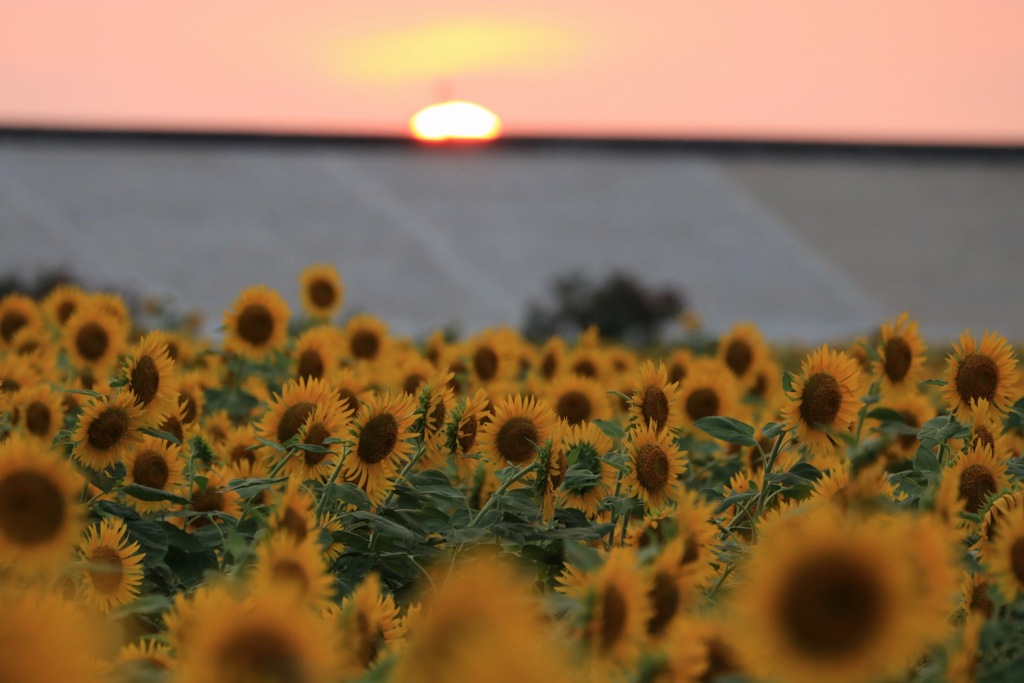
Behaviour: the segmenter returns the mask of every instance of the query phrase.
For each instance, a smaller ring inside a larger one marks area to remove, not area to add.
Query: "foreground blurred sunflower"
[[[415,403],[412,397],[405,393],[395,394],[389,392],[375,395],[364,406],[353,421],[351,433],[354,444],[342,467],[342,474],[347,481],[352,481],[365,491],[375,505],[382,503],[391,485],[391,481],[397,473],[398,467],[411,451],[410,439],[415,436],[411,429],[414,418]]]
[[[332,317],[341,309],[344,299],[344,287],[336,268],[330,264],[315,264],[304,269],[300,276],[300,299],[304,311],[310,318],[327,319]]]
[[[166,341],[162,332],[154,331],[146,335],[128,350],[123,362],[123,372],[128,381],[127,386],[135,396],[137,405],[143,410],[147,424],[159,424],[173,409],[178,399],[179,381],[174,362],[168,354]]]
[[[338,644],[323,619],[307,608],[297,607],[286,595],[263,593],[257,599],[241,601],[229,598],[207,599],[195,605],[190,618],[188,639],[178,650],[178,665],[171,680],[179,683],[332,683],[336,680]]]
[[[638,427],[631,433],[627,445],[631,470],[622,480],[630,494],[642,500],[646,511],[657,511],[678,500],[682,494],[684,489],[678,478],[685,470],[685,453],[677,448],[667,431],[657,432],[653,423]]]
[[[185,460],[181,453],[181,446],[146,434],[137,446],[125,459],[126,478],[124,483],[139,485],[176,494],[184,482],[183,475]],[[146,501],[129,496],[128,501],[139,512],[153,512],[169,507],[169,501]]]
[[[80,478],[57,451],[18,435],[11,435],[0,446],[0,556],[4,561],[13,560],[25,570],[51,569],[69,556],[82,527],[82,508],[78,502],[81,489]]]
[[[922,379],[926,357],[926,346],[918,330],[918,323],[909,319],[908,312],[903,312],[894,323],[889,319],[881,328],[881,343],[878,349],[879,359],[872,362],[872,374],[881,379],[881,390],[883,395],[897,397],[916,392],[918,383]]]
[[[115,463],[124,457],[143,440],[144,434],[138,430],[144,426],[145,415],[131,392],[123,391],[112,396],[102,396],[91,401],[79,415],[77,427],[72,437],[75,442],[73,454],[76,459],[88,468],[99,471]]]
[[[983,516],[978,540],[974,547],[977,551],[980,558],[984,560],[989,557],[991,547],[1003,520],[1022,513],[1024,509],[1024,491],[1018,490],[1005,493],[994,499]]]
[[[652,612],[645,625],[648,637],[655,640],[663,639],[676,619],[697,604],[700,594],[691,574],[685,568],[688,561],[692,561],[687,556],[689,550],[684,539],[676,538],[663,546],[660,553],[649,568],[650,580],[647,596]]]
[[[1017,364],[1013,349],[1001,334],[985,332],[979,345],[968,330],[960,336],[960,343],[953,345],[954,351],[947,357],[946,384],[941,391],[944,402],[961,422],[969,418],[971,402],[985,398],[998,413],[1005,414],[1016,398]]]
[[[537,455],[537,449],[554,436],[557,425],[557,417],[548,403],[543,400],[539,401],[516,394],[503,399],[495,406],[493,418],[484,426],[481,436],[482,452],[490,461],[500,466],[507,464],[518,466],[529,464]]]
[[[665,366],[661,363],[657,367],[650,361],[646,361],[637,371],[631,392],[629,411],[630,418],[642,426],[652,422],[658,434],[667,429],[671,431],[679,427],[682,421],[680,410],[678,384],[668,382]]]
[[[122,519],[112,518],[101,521],[98,526],[90,527],[79,547],[79,553],[82,564],[81,576],[85,599],[103,613],[107,613],[116,607],[126,604],[138,596],[143,576],[142,560],[144,556],[140,551],[140,545],[128,538],[128,529]]]
[[[275,533],[259,544],[256,550],[256,562],[250,577],[251,590],[258,599],[271,595],[288,597],[297,606],[305,605],[311,608],[324,607],[333,599],[335,590],[334,576],[329,572],[317,537],[309,535],[300,540],[291,533]]]
[[[334,623],[338,631],[342,648],[341,652],[342,668],[350,677],[356,677],[371,668],[403,634],[402,622],[399,618],[399,610],[392,595],[383,592],[378,573],[371,573],[365,578],[351,595],[343,600],[340,605],[332,604],[327,611],[327,620]]]
[[[996,583],[1003,598],[1008,603],[1014,602],[1019,594],[1024,592],[1024,509],[1018,508],[1001,520],[989,549],[986,560],[990,575]]]
[[[773,526],[770,533],[764,532],[742,572],[746,580],[738,584],[731,601],[737,636],[735,643],[746,666],[767,678],[801,683],[825,680],[847,683],[896,677],[947,632],[948,609],[943,602],[926,599],[916,577],[921,565],[910,542],[918,529],[911,519],[884,517],[848,519],[826,508],[818,508],[799,523]]]
[[[735,637],[727,624],[707,618],[683,617],[676,621],[663,642],[663,646],[666,656],[658,670],[657,683],[700,683],[726,680],[730,677],[748,673],[737,655],[734,643]]]
[[[831,350],[825,345],[810,354],[802,363],[800,376],[793,378],[791,391],[787,394],[792,401],[782,409],[782,418],[789,429],[796,430],[804,446],[815,456],[830,456],[836,453],[839,444],[830,432],[852,432],[858,409],[859,371],[856,360],[839,351]]]
[[[155,672],[163,672],[171,670],[175,660],[171,648],[167,645],[151,638],[147,638],[122,647],[117,657],[118,671],[122,673],[126,680],[132,680],[133,673],[137,678],[145,679],[153,678]]]
[[[226,351],[230,351],[244,357],[259,361],[266,358],[275,351],[282,349],[287,339],[287,328],[290,312],[287,304],[280,294],[264,285],[256,285],[243,290],[235,300],[231,309],[225,311],[223,318],[224,334],[223,346]]]

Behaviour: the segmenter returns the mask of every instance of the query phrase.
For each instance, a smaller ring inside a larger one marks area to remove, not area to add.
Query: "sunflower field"
[[[904,314],[882,324],[873,337],[802,351],[773,348],[752,324],[738,324],[721,337],[644,350],[606,342],[595,331],[534,345],[510,328],[489,329],[459,340],[438,332],[419,342],[391,334],[381,318],[359,313],[338,324],[345,289],[335,268],[307,267],[298,283],[304,314],[293,318],[282,295],[262,285],[237,295],[216,343],[183,329],[138,330],[122,298],[62,284],[40,300],[13,293],[0,300],[0,680],[20,682],[155,681],[190,683],[494,682],[873,681],[1016,681],[1024,667],[1024,381],[1012,346],[997,332],[965,332],[945,348],[928,350],[916,322]]]

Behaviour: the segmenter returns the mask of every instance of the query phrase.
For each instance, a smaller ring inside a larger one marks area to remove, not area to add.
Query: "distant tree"
[[[685,309],[684,297],[672,288],[653,289],[641,284],[631,274],[615,271],[596,284],[584,274],[576,272],[557,278],[552,285],[552,303],[546,304],[531,301],[527,310],[524,333],[528,338],[539,341],[554,335],[575,336],[591,325],[596,325],[603,338],[621,340],[636,344],[649,344],[657,340],[665,322],[678,316]]]

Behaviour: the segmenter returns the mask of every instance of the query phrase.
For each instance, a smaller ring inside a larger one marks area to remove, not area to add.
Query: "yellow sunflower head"
[[[123,361],[123,371],[127,381],[127,386],[136,397],[136,402],[143,411],[149,424],[159,424],[174,408],[178,399],[179,381],[174,362],[168,354],[164,334],[158,330],[150,333],[129,349]]]
[[[303,309],[310,318],[328,319],[336,315],[343,305],[344,297],[344,286],[336,268],[330,264],[316,264],[308,267],[303,270],[300,277],[300,297]]]
[[[264,285],[256,285],[243,290],[236,299],[231,309],[226,311],[223,318],[224,332],[224,349],[257,361],[265,359],[274,352],[282,349],[287,339],[287,329],[290,313],[287,303],[280,294]]]
[[[71,364],[80,371],[87,371],[97,378],[101,378],[115,366],[120,355],[125,349],[130,322],[113,311],[101,300],[97,300],[94,295],[78,306],[64,327],[63,345]]]
[[[77,308],[87,297],[86,293],[76,285],[68,283],[62,283],[53,288],[42,301],[41,307],[45,316],[57,327],[63,327]]]
[[[516,394],[504,397],[495,407],[493,418],[484,427],[481,435],[482,453],[493,463],[502,465],[506,463],[517,466],[527,465],[536,457],[538,449],[554,436],[558,421],[553,409],[544,399],[539,401]]]
[[[81,480],[59,453],[14,433],[0,444],[0,554],[4,561],[13,561],[16,568],[29,573],[51,569],[68,559],[82,527]]]
[[[839,443],[831,434],[841,432],[852,432],[859,405],[860,371],[855,360],[841,351],[831,350],[825,345],[810,354],[802,363],[801,375],[794,378],[789,396],[791,402],[783,408],[782,416],[788,428],[797,432],[805,448],[814,455],[834,455],[838,450]]]
[[[978,541],[974,547],[978,552],[978,556],[984,560],[988,558],[991,547],[1003,520],[1018,514],[1024,514],[1020,512],[1024,507],[1024,491],[1018,490],[1005,493],[996,498],[988,508],[983,517]]]
[[[995,581],[1004,600],[1008,603],[1013,602],[1024,589],[1024,508],[1017,508],[1000,519],[999,525],[986,556],[986,563],[991,577]]]
[[[403,626],[399,616],[399,610],[392,595],[383,591],[379,575],[371,572],[360,584],[353,593],[342,602],[333,615],[343,647],[342,657],[345,662],[343,668],[357,676],[372,667],[403,634]]]
[[[470,379],[474,384],[482,386],[511,379],[518,373],[519,367],[517,355],[518,349],[517,340],[503,330],[487,329],[467,342],[467,367],[470,372]]]
[[[679,386],[678,399],[682,424],[692,426],[694,422],[705,417],[718,416],[738,416],[740,412],[740,386],[733,372],[721,361],[714,359],[697,359],[691,363],[689,372]],[[697,429],[690,429],[695,437],[702,439],[711,439],[706,433]]]
[[[337,391],[327,381],[319,379],[301,379],[287,381],[282,387],[280,393],[274,395],[259,425],[259,436],[283,445],[298,434],[300,430],[319,405],[331,413],[337,413],[352,417],[347,405],[342,404]]]
[[[656,432],[671,431],[678,428],[682,423],[682,417],[679,406],[679,389],[677,384],[669,382],[664,364],[654,365],[652,361],[647,361],[638,369],[631,394],[629,413],[631,418],[642,426],[653,424]]]
[[[290,354],[294,370],[293,374],[296,378],[317,379],[330,377],[337,369],[339,365],[337,354],[338,342],[338,330],[332,326],[320,325],[308,329],[297,338]]]
[[[591,421],[570,427],[561,442],[561,447],[567,458],[573,462],[571,469],[592,475],[579,480],[567,477],[561,493],[561,506],[582,510],[589,517],[593,518],[597,516],[599,503],[605,498],[613,493],[616,471],[613,466],[601,459],[614,448],[610,438],[605,434]]]
[[[898,397],[916,392],[918,383],[922,379],[926,357],[926,346],[918,330],[918,322],[909,319],[908,312],[903,312],[894,323],[889,319],[881,328],[881,338],[878,350],[879,359],[872,363],[872,374],[881,380],[881,389],[884,396]]]
[[[969,417],[972,402],[982,398],[988,401],[993,409],[1004,415],[1016,397],[1017,371],[1017,362],[1013,349],[1002,335],[986,331],[979,344],[967,330],[960,336],[960,344],[954,344],[954,351],[947,357],[946,384],[942,389],[942,397],[946,404],[959,420],[966,421]]]
[[[348,320],[344,330],[342,349],[341,355],[343,360],[354,363],[374,363],[383,357],[386,353],[390,342],[387,325],[375,316],[368,314],[358,314]]]
[[[717,357],[732,373],[743,388],[750,387],[752,378],[752,371],[762,362],[762,358],[768,354],[768,349],[758,328],[754,323],[737,323],[732,329],[719,340],[716,353]]]
[[[11,404],[15,407],[13,420],[24,435],[47,446],[51,444],[64,423],[64,407],[62,394],[47,384],[38,384],[18,390],[11,398]]]
[[[942,487],[952,486],[956,489],[957,497],[965,512],[975,514],[982,513],[990,497],[1009,486],[1009,480],[1006,463],[995,458],[990,447],[980,444],[957,458],[952,467],[943,473]]]
[[[82,586],[86,601],[104,613],[129,602],[139,595],[139,589],[143,576],[142,560],[144,556],[140,551],[139,543],[129,540],[127,526],[119,517],[101,521],[99,525],[88,529],[78,549],[80,560]]]
[[[256,548],[256,562],[250,578],[252,590],[256,596],[277,595],[287,596],[295,605],[305,605],[311,608],[323,607],[333,599],[335,590],[334,576],[329,572],[317,536],[309,535],[299,541],[293,533],[274,533]]]
[[[122,459],[143,440],[144,434],[138,430],[144,426],[145,418],[143,410],[137,405],[135,396],[129,391],[122,391],[112,396],[106,395],[92,400],[78,416],[78,424],[72,438],[76,442],[73,451],[74,457],[85,466],[95,470],[102,470]]]
[[[375,504],[381,504],[392,485],[398,466],[411,452],[410,441],[415,435],[411,428],[415,418],[415,400],[407,394],[386,392],[374,395],[362,408],[353,421],[351,437],[354,444],[342,467],[342,474],[347,481],[352,481],[365,491]]]
[[[16,334],[24,328],[41,328],[43,324],[42,313],[38,305],[31,297],[18,293],[11,293],[0,299],[0,350],[7,350],[11,348]]]
[[[686,470],[685,453],[677,448],[667,431],[657,432],[653,422],[636,428],[630,433],[627,448],[630,458],[630,471],[622,480],[632,495],[642,500],[646,511],[657,511],[678,500],[684,489],[678,477]]]
[[[546,391],[547,398],[558,416],[572,426],[579,425],[594,420],[607,420],[611,418],[612,412],[610,397],[604,388],[596,380],[578,375],[571,374],[562,376],[551,382]]]

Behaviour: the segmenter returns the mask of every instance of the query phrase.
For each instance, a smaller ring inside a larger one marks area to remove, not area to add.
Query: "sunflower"
[[[56,451],[13,433],[0,446],[0,554],[5,560],[12,559],[21,567],[29,570],[51,568],[69,556],[81,530],[82,510],[78,502],[81,489],[79,477]]]
[[[559,491],[566,478],[568,467],[568,461],[566,452],[562,447],[562,442],[564,435],[570,428],[563,422],[559,422],[556,427],[550,440],[542,444],[538,452],[540,464],[535,491],[539,491],[541,500],[542,521],[549,522],[553,519],[556,499]]]
[[[532,595],[529,582],[510,567],[486,557],[470,557],[461,559],[445,581],[442,575],[433,579],[438,588],[425,595],[421,613],[416,615],[414,627],[407,627],[409,636],[399,655],[390,679],[407,683],[461,683],[465,681],[487,681],[491,683],[513,683],[544,680],[575,681],[563,646],[559,644],[545,619],[542,607]]]
[[[989,594],[990,587],[994,585],[989,577],[982,572],[970,572],[964,571],[961,583],[961,606],[968,615],[973,614],[979,615],[984,619],[990,619],[995,613],[995,605]]]
[[[567,353],[565,360],[565,367],[568,372],[575,375],[593,379],[599,381],[604,381],[608,375],[608,362],[602,349],[595,344],[589,344],[584,342],[581,335],[581,343]]]
[[[667,382],[667,372],[664,365],[660,363],[656,368],[652,361],[646,361],[639,369],[632,389],[629,410],[630,418],[642,426],[653,423],[657,432],[671,431],[681,426],[682,418],[680,410],[678,384]]]
[[[100,659],[116,652],[117,638],[113,624],[94,612],[62,596],[59,591],[34,586],[0,585],[0,659],[3,663],[3,675],[6,680],[22,683],[51,683],[65,681],[100,683],[108,681],[107,665]]]
[[[886,460],[891,464],[911,460],[917,452],[920,444],[916,434],[926,421],[936,416],[936,410],[931,401],[922,394],[912,393],[885,401],[882,406],[893,410],[902,417],[902,422],[907,427],[893,436],[885,451]]]
[[[110,310],[103,302],[92,297],[78,306],[64,327],[63,345],[72,365],[80,371],[87,371],[98,379],[115,367],[120,354],[124,351],[129,330],[129,322]]]
[[[128,528],[120,518],[105,519],[97,526],[89,527],[78,549],[82,564],[81,577],[85,599],[103,613],[108,613],[114,608],[125,604],[138,597],[143,575],[141,563],[144,557],[137,542],[128,539]]]
[[[622,480],[630,494],[641,499],[644,503],[645,511],[657,511],[678,500],[684,489],[678,478],[686,470],[685,453],[677,448],[667,431],[657,433],[654,424],[649,424],[638,427],[630,433],[627,449],[629,454],[631,471]]]
[[[411,429],[414,419],[415,403],[410,395],[389,393],[375,394],[362,408],[353,422],[351,433],[354,445],[342,468],[342,474],[348,481],[352,481],[365,491],[376,506],[382,503],[397,472],[397,465],[409,455],[411,448],[409,441],[415,436]]]
[[[776,526],[761,536],[743,571],[746,580],[738,583],[731,600],[737,637],[735,644],[746,667],[765,677],[799,683],[826,680],[838,682],[872,680],[897,676],[941,634],[945,634],[948,611],[936,612],[934,602],[922,599],[915,574],[920,568],[912,551],[905,550],[918,527],[912,522],[889,516],[847,519],[824,507],[805,516],[800,525]]]
[[[294,347],[290,353],[293,376],[300,378],[317,379],[329,377],[338,367],[339,362],[337,355],[338,333],[336,329],[330,326],[323,325],[309,328],[296,339]]]
[[[445,449],[449,456],[455,463],[460,477],[464,480],[471,480],[480,463],[478,456],[482,448],[482,438],[483,428],[491,417],[488,411],[489,401],[484,389],[480,389],[471,396],[462,397],[452,411],[452,415],[445,432]]]
[[[347,361],[373,363],[385,355],[389,342],[387,325],[381,320],[370,314],[360,314],[352,317],[347,323],[344,330],[342,346],[342,359]]]
[[[735,639],[727,624],[705,618],[681,617],[673,624],[663,643],[667,657],[658,670],[657,683],[690,683],[709,682],[744,674],[745,670],[736,652]]]
[[[149,333],[128,350],[123,362],[123,372],[128,381],[127,386],[135,396],[137,405],[143,410],[147,424],[157,424],[173,410],[178,399],[179,380],[175,370],[175,365],[168,355],[166,341],[162,332],[154,331]]]
[[[684,539],[677,538],[665,544],[649,569],[649,588],[647,596],[651,609],[651,615],[646,623],[646,633],[653,641],[662,639],[678,616],[697,603],[699,592],[691,574],[685,571],[688,549]]]
[[[198,429],[200,423],[204,416],[206,402],[205,393],[207,389],[216,387],[217,383],[216,378],[206,371],[190,371],[181,374],[179,380],[177,402],[185,408],[182,421],[183,426],[192,426]]]
[[[328,612],[328,619],[336,624],[342,646],[341,657],[343,661],[342,668],[356,678],[379,661],[383,652],[387,651],[403,634],[402,622],[399,618],[399,610],[392,595],[383,593],[379,575],[371,572],[360,584],[353,593],[338,606],[332,605]]]
[[[668,382],[680,383],[685,378],[694,359],[693,353],[690,349],[684,348],[677,348],[670,353],[665,362],[667,377]]]
[[[228,488],[228,479],[219,469],[212,469],[202,472],[206,483],[194,482],[189,495],[189,503],[183,507],[183,512],[204,514],[189,514],[176,518],[176,524],[187,529],[197,529],[212,523],[223,524],[225,520],[220,515],[225,515],[237,518],[240,513],[240,495],[235,491],[224,490]]]
[[[975,546],[981,559],[987,559],[990,555],[990,549],[1003,520],[1021,514],[1024,509],[1024,491],[1019,490],[1002,494],[992,502],[986,511],[982,519],[979,538]]]
[[[1009,453],[1009,441],[1003,433],[1003,427],[1001,417],[991,406],[987,400],[982,398],[971,402],[970,411],[971,434],[969,447],[976,447],[980,445],[988,446],[997,460],[1004,461],[1008,459]]]
[[[516,394],[505,398],[495,406],[493,418],[484,426],[480,439],[484,456],[497,465],[502,466],[506,463],[516,466],[526,465],[536,457],[538,448],[555,435],[557,424],[557,417],[548,403],[543,400],[539,401]]]
[[[361,373],[351,368],[342,368],[332,373],[328,378],[328,382],[335,390],[338,398],[342,403],[343,407],[351,411],[353,415],[357,414],[366,400],[371,396],[372,390],[366,377]]]
[[[976,514],[983,510],[988,499],[1001,490],[1009,487],[1009,479],[1006,464],[995,458],[990,447],[986,445],[979,445],[968,450],[966,454],[959,456],[952,466],[943,473],[942,487],[955,486],[958,500],[962,503],[965,512]]]
[[[250,578],[252,590],[257,595],[287,595],[296,605],[303,604],[312,608],[323,607],[333,599],[335,588],[334,576],[329,572],[316,536],[310,535],[300,540],[291,533],[277,533],[260,543],[256,550],[256,562]]]
[[[232,419],[226,410],[218,410],[205,414],[201,422],[201,433],[204,438],[210,445],[215,447],[224,443],[234,426]]]
[[[338,644],[321,617],[307,608],[297,607],[287,594],[264,592],[250,600],[239,600],[228,597],[207,598],[192,607],[188,639],[178,650],[179,661],[172,680],[178,683],[326,683],[336,680]]]
[[[10,399],[17,412],[17,423],[23,433],[27,436],[49,446],[63,426],[64,416],[63,395],[48,384],[38,384],[18,390]]]
[[[718,416],[737,416],[740,408],[740,385],[730,368],[716,359],[700,359],[692,362],[688,374],[679,386],[678,401],[683,424],[692,428],[693,423],[705,417]],[[711,439],[703,431],[691,429],[695,437],[702,439]]]
[[[154,671],[167,672],[174,666],[175,660],[171,647],[152,638],[146,638],[122,647],[117,658],[118,671],[122,673],[126,680],[151,678],[152,674],[148,677],[144,675]]]
[[[194,422],[186,425],[185,420],[186,408],[184,403],[179,403],[168,416],[167,415],[157,428],[161,431],[166,432],[172,435],[181,443],[185,443],[186,439],[192,437],[199,427]]]
[[[536,368],[541,377],[548,380],[552,380],[563,371],[566,352],[566,345],[564,340],[559,335],[548,339],[538,351],[539,358]]]
[[[79,415],[77,427],[71,439],[76,442],[72,453],[78,461],[93,470],[102,470],[125,457],[129,451],[140,443],[144,436],[139,430],[144,424],[144,413],[136,403],[136,397],[129,391],[123,391],[111,396],[103,396],[93,399]]]
[[[608,394],[596,380],[578,375],[564,375],[551,382],[546,391],[547,399],[554,408],[557,415],[572,426],[597,419],[606,420],[610,419],[612,413],[611,402]]]
[[[225,311],[223,318],[224,334],[223,346],[225,350],[256,361],[264,360],[274,352],[283,348],[287,338],[287,329],[290,313],[287,303],[276,291],[264,285],[256,285],[243,290],[235,300],[232,309]]]
[[[828,470],[815,482],[808,502],[817,502],[828,501],[843,509],[852,506],[862,506],[874,504],[879,499],[892,501],[895,494],[894,488],[888,479],[883,466],[885,462],[879,462],[863,467],[852,475],[845,460],[838,465]]]
[[[125,483],[139,485],[154,489],[176,493],[184,482],[183,475],[185,460],[181,453],[181,446],[152,436],[146,435],[125,459],[126,476]],[[168,508],[169,501],[147,501],[131,497],[128,502],[140,512],[153,512]]]
[[[41,308],[45,316],[58,327],[63,327],[77,308],[87,297],[86,293],[76,285],[68,283],[61,283],[54,287],[45,297],[41,303]]]
[[[509,335],[499,330],[488,329],[468,340],[466,350],[471,382],[477,385],[484,385],[513,378],[519,369],[516,353],[517,347]]]
[[[282,386],[280,394],[275,394],[259,425],[259,435],[268,440],[281,444],[285,443],[298,434],[300,429],[318,406],[337,413],[351,417],[351,413],[342,405],[335,389],[326,380],[316,379],[289,380]]]
[[[1011,513],[1002,518],[986,558],[989,573],[999,590],[1007,604],[1014,602],[1019,594],[1024,591],[1024,512],[1018,507]]]
[[[858,409],[859,369],[855,360],[842,352],[833,350],[824,345],[809,355],[802,363],[800,376],[793,378],[792,389],[788,394],[791,402],[782,409],[782,417],[788,429],[796,431],[806,449],[814,456],[834,456],[839,445],[829,432],[852,432]]]
[[[565,507],[579,509],[591,518],[597,517],[599,502],[612,494],[616,477],[616,469],[601,458],[614,449],[610,438],[591,422],[585,422],[574,426],[569,429],[562,441],[561,448],[573,463],[568,472],[578,471],[592,476],[577,480],[568,476],[562,490],[560,504]]]
[[[284,491],[277,494],[277,500],[274,505],[274,510],[270,518],[270,528],[277,534],[289,534],[297,541],[303,541],[308,537],[315,526],[315,500],[308,490],[295,478],[290,478]]]
[[[452,372],[434,370],[424,384],[419,395],[418,424],[421,424],[421,434],[425,450],[423,461],[424,467],[441,468],[445,461],[446,428],[447,420],[454,403],[454,395],[449,383],[452,377]]]
[[[960,336],[960,345],[954,344],[954,352],[947,357],[946,384],[941,391],[944,402],[956,415],[957,419],[967,421],[972,401],[986,399],[995,411],[1004,415],[1014,401],[1017,378],[1017,362],[1013,350],[1004,337],[996,333],[985,332],[980,344],[972,337],[968,330]]]
[[[945,678],[948,683],[974,683],[978,680],[979,666],[981,657],[980,646],[981,633],[986,621],[984,617],[976,613],[971,613],[965,620],[959,644],[949,655]]]
[[[327,453],[302,450],[293,457],[289,464],[291,473],[305,480],[327,478],[340,456],[340,444],[335,443],[325,444],[326,439],[345,439],[348,435],[348,430],[351,420],[351,413],[340,409],[338,402],[327,405],[319,404],[313,411],[298,430],[299,444],[323,447],[329,449]]]
[[[716,354],[717,359],[729,369],[744,390],[752,385],[753,375],[752,371],[762,362],[762,358],[768,354],[768,349],[759,330],[754,323],[741,323],[735,325],[729,332],[719,339]]]
[[[640,654],[640,646],[643,642],[648,622],[655,616],[648,595],[650,589],[639,569],[635,553],[630,548],[616,547],[608,552],[601,567],[586,573],[571,565],[567,565],[556,589],[583,602],[589,609],[584,616],[583,636],[594,659],[615,666],[625,667],[635,663]]]
[[[25,363],[34,367],[44,374],[56,376],[59,347],[52,342],[49,331],[44,328],[25,325],[14,334],[8,353],[12,353]]]
[[[715,516],[714,507],[703,500],[696,492],[684,489],[677,503],[677,507],[673,517],[675,532],[674,538],[682,543],[684,551],[680,558],[680,569],[694,585],[703,585],[714,573],[712,563],[716,561],[715,550],[718,530],[713,520]]]
[[[896,398],[909,394],[916,393],[918,382],[922,379],[926,357],[926,346],[918,330],[918,323],[909,319],[908,312],[903,312],[894,323],[889,319],[881,328],[881,343],[878,349],[879,359],[872,362],[872,374],[881,379],[881,390],[883,395]]]
[[[34,300],[27,296],[17,293],[9,293],[0,300],[0,350],[10,349],[16,333],[23,328],[37,328],[42,327],[42,313]]]
[[[303,309],[310,318],[328,319],[335,315],[341,309],[344,299],[344,287],[336,268],[330,264],[316,264],[305,268],[300,275],[300,298]]]
[[[414,397],[418,398],[422,387],[437,371],[431,362],[414,351],[408,351],[398,356],[395,360],[394,370],[395,374],[394,379],[390,384],[395,387]]]
[[[613,376],[620,376],[634,373],[639,366],[639,362],[635,352],[631,349],[625,346],[619,345],[612,345],[604,348],[604,355],[609,369],[609,373]]]

